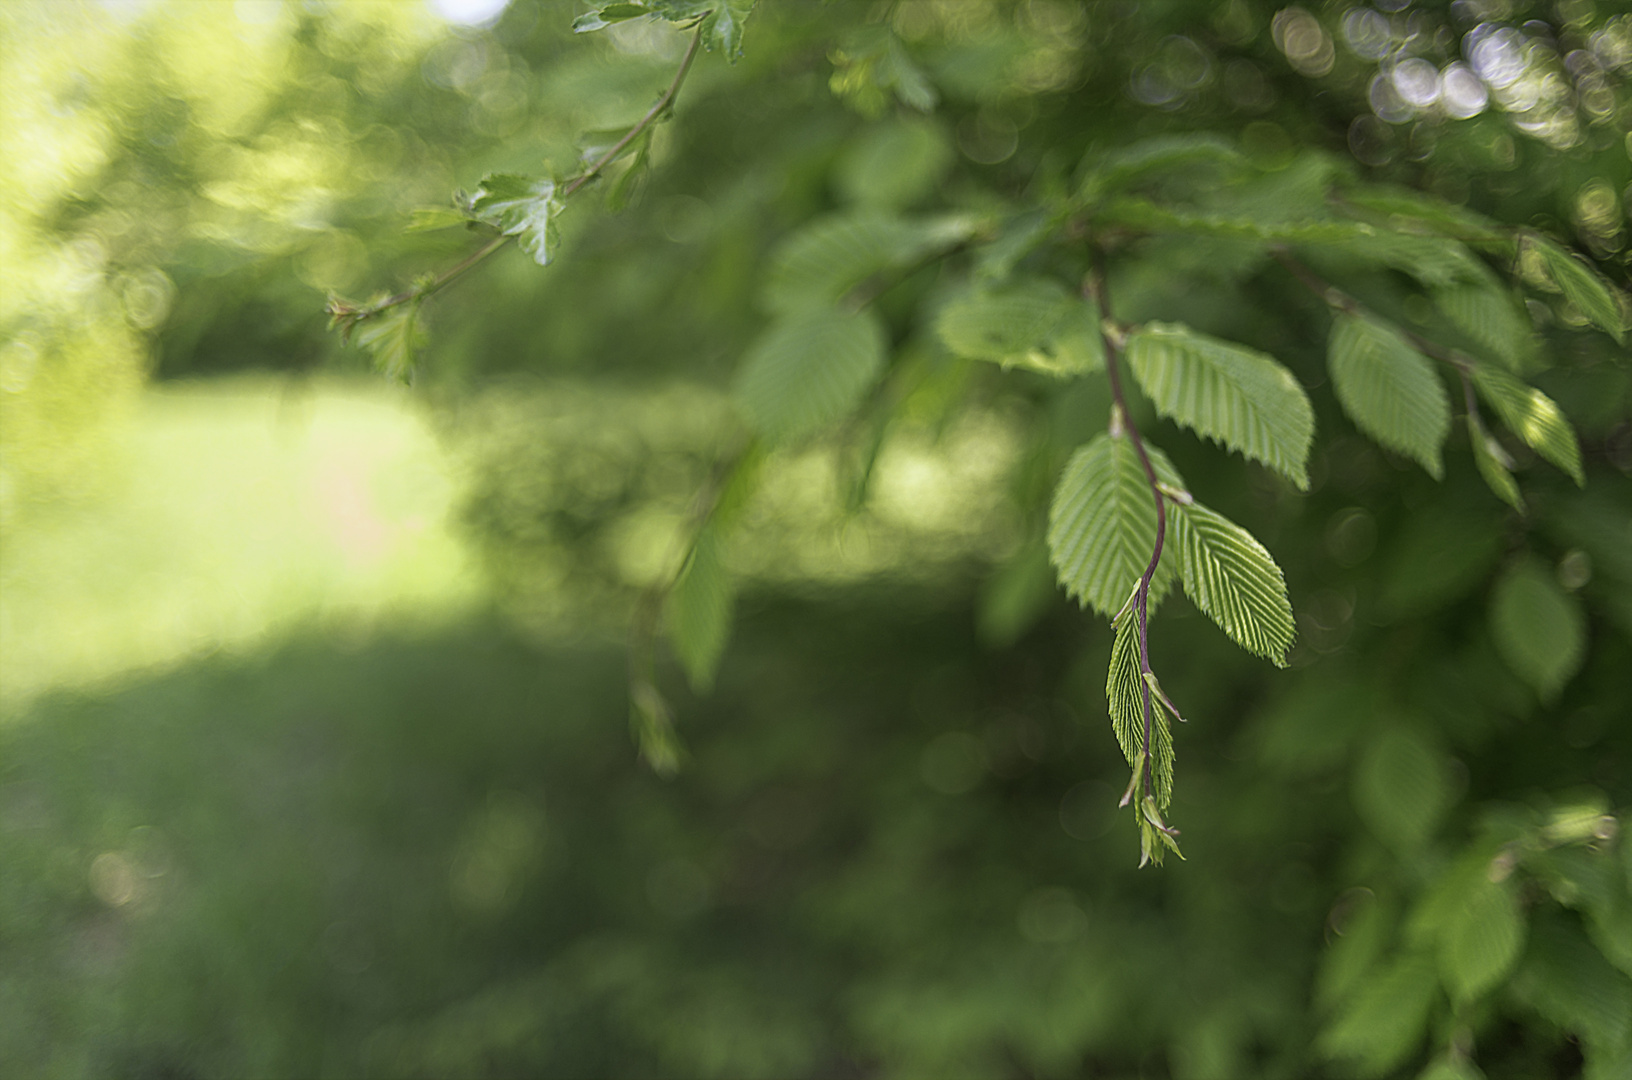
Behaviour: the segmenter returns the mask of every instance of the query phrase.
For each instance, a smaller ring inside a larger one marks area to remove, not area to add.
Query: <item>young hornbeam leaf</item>
[[[1182,723],[1187,722],[1161,688],[1159,681],[1153,672],[1144,672],[1142,676],[1157,701],[1161,703],[1175,719]]]
[[[606,4],[598,10],[579,16],[571,25],[575,33],[594,32],[616,23],[653,14],[687,29],[702,24],[703,42],[710,51],[717,46],[723,50],[729,62],[734,63],[741,54],[744,24],[755,5],[756,0],[643,0],[643,2],[622,2]]]
[[[1585,486],[1579,445],[1574,429],[1559,407],[1544,394],[1505,371],[1482,364],[1473,368],[1472,379],[1481,396],[1489,403],[1509,429],[1539,455],[1572,477],[1579,486]]]
[[[998,363],[1005,367],[1023,367],[1063,378],[1104,368],[1103,346],[1093,306],[1050,279],[1019,276],[992,287],[968,289],[941,309],[935,324],[942,341],[958,356]]]
[[[630,687],[631,725],[642,756],[659,776],[670,777],[678,771],[683,755],[683,750],[674,730],[672,713],[666,701],[651,682],[641,678]]]
[[[1144,681],[1139,660],[1138,619],[1131,612],[1115,628],[1106,686],[1108,709],[1117,741],[1134,773],[1136,789],[1142,786],[1145,767],[1145,745]],[[1152,794],[1158,807],[1165,808],[1171,799],[1175,755],[1167,714],[1154,708],[1151,718],[1150,772]]]
[[[491,174],[485,177],[471,199],[472,211],[478,219],[496,227],[505,235],[516,237],[519,246],[541,266],[548,265],[556,242],[554,219],[563,209],[563,204],[555,197],[556,185],[555,180],[525,177],[513,174]]]
[[[1107,616],[1122,609],[1127,583],[1140,577],[1150,562],[1155,542],[1156,522],[1155,507],[1144,471],[1126,433],[1102,434],[1081,448],[1070,458],[1056,487],[1051,505],[1047,541],[1061,584],[1071,596]],[[1146,449],[1159,479],[1179,488],[1185,486],[1164,454],[1147,442]],[[1173,560],[1163,557],[1149,587],[1152,606],[1165,594],[1173,579]]]
[[[1268,551],[1244,529],[1200,503],[1175,507],[1171,510],[1173,535],[1179,549],[1180,571],[1185,590],[1198,608],[1218,625],[1238,645],[1281,666],[1297,634],[1282,572]]]
[[[1178,830],[1165,823],[1153,799],[1147,795],[1140,803],[1141,813],[1140,823],[1141,831],[1141,868],[1148,864],[1161,865],[1166,851],[1171,851],[1183,861],[1184,857],[1177,844]]]
[[[609,3],[597,11],[593,11],[580,16],[572,23],[572,28],[575,33],[584,33],[599,30],[616,23],[655,13],[652,9],[641,3]]]
[[[1175,136],[1154,136],[1107,154],[1091,153],[1081,172],[1083,179],[1079,187],[1081,200],[1090,203],[1108,193],[1124,190],[1130,183],[1150,175],[1176,169],[1192,170],[1197,166],[1216,165],[1230,172],[1245,172],[1249,167],[1247,159],[1233,144],[1217,136],[1201,134],[1187,134]]]
[[[973,233],[977,222],[965,215],[906,218],[875,209],[824,216],[792,233],[779,244],[772,257],[763,293],[766,307],[777,313],[833,304],[880,272],[909,266],[926,255],[962,242]]]
[[[735,396],[754,430],[771,442],[796,441],[848,413],[880,376],[885,363],[886,335],[879,317],[869,309],[853,313],[831,308],[814,308],[781,316],[751,345],[736,378]]]
[[[1314,413],[1304,390],[1288,370],[1264,353],[1198,333],[1182,325],[1152,323],[1137,330],[1128,341],[1128,364],[1159,413],[1282,473],[1302,491],[1309,487],[1306,465],[1314,430]]]
[[[720,537],[710,524],[699,532],[688,559],[668,597],[666,612],[670,640],[693,688],[701,694],[710,689],[731,630],[735,589],[730,573],[723,564]]]
[[[1527,234],[1523,240],[1523,248],[1536,254],[1554,283],[1564,295],[1585,317],[1620,343],[1625,341],[1624,317],[1620,301],[1613,288],[1594,268],[1550,240],[1535,234]]]
[[[1525,512],[1525,505],[1517,484],[1510,472],[1513,462],[1501,445],[1487,432],[1477,415],[1469,413],[1468,420],[1469,433],[1477,469],[1487,484],[1498,497],[1521,513]]]
[[[1336,312],[1329,343],[1328,364],[1336,395],[1346,414],[1362,431],[1385,447],[1414,457],[1436,480],[1443,476],[1441,449],[1451,426],[1448,394],[1426,358],[1416,351],[1395,329],[1371,318]]]
[[[1481,283],[1459,283],[1432,291],[1435,304],[1451,322],[1481,348],[1511,370],[1520,371],[1533,364],[1536,344],[1534,329],[1529,317],[1511,295],[1493,277]]]

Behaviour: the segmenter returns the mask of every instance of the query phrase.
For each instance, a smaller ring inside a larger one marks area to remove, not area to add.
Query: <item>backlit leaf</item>
[[[673,648],[695,690],[705,692],[711,687],[718,664],[730,634],[735,593],[731,575],[722,562],[722,543],[714,527],[705,527],[698,535],[689,558],[668,597],[666,611],[668,629]]]
[[[936,328],[944,343],[958,356],[996,362],[1006,367],[1019,366],[1063,377],[1103,368],[1103,347],[1093,306],[1050,279],[1024,277],[995,286],[970,288],[946,305],[937,317]]]
[[[1438,989],[1433,964],[1427,956],[1409,955],[1399,958],[1383,972],[1365,982],[1324,1031],[1319,1044],[1329,1057],[1353,1060],[1366,1076],[1378,1076],[1391,1072],[1417,1051],[1425,1033],[1428,1017]]]
[[[1379,837],[1399,850],[1412,850],[1421,846],[1433,832],[1450,803],[1451,793],[1442,756],[1414,732],[1404,727],[1390,727],[1379,733],[1364,750],[1356,769],[1353,794],[1359,815]]]
[[[1505,290],[1492,284],[1459,283],[1433,291],[1434,301],[1450,320],[1487,353],[1512,370],[1522,370],[1532,363],[1535,352],[1535,333],[1528,316]]]
[[[1582,665],[1586,643],[1586,622],[1579,600],[1561,588],[1543,564],[1532,558],[1516,562],[1497,582],[1493,590],[1490,614],[1492,636],[1501,656],[1514,671],[1535,689],[1544,702],[1552,700]]]
[[[1480,364],[1473,371],[1474,385],[1509,429],[1542,457],[1572,477],[1580,487],[1585,484],[1579,445],[1574,429],[1559,407],[1543,393],[1505,371]]]
[[[1199,503],[1171,506],[1173,535],[1179,549],[1181,575],[1186,595],[1238,645],[1284,668],[1286,654],[1297,634],[1282,572],[1268,551],[1246,530]]]
[[[1199,165],[1216,165],[1235,172],[1248,168],[1246,159],[1232,143],[1222,138],[1206,134],[1187,134],[1175,136],[1155,136],[1107,153],[1090,155],[1081,189],[1084,199],[1093,200],[1104,194],[1122,190],[1139,178],[1177,168],[1191,169]]]
[[[1525,507],[1521,492],[1511,473],[1512,462],[1503,448],[1474,417],[1469,416],[1469,434],[1476,467],[1489,488],[1501,499],[1516,510],[1523,512]]]
[[[876,314],[869,311],[854,313],[819,307],[779,317],[749,348],[736,379],[735,396],[754,429],[771,441],[789,441],[804,437],[849,412],[878,378],[884,367],[886,344],[884,329]]]
[[[1047,538],[1053,563],[1068,594],[1110,618],[1123,607],[1136,580],[1142,576],[1153,555],[1156,530],[1155,504],[1145,474],[1127,435],[1106,433],[1078,449],[1067,464],[1053,495]],[[1171,584],[1176,561],[1168,545],[1149,589],[1152,603],[1164,595]],[[1163,453],[1147,443],[1146,447],[1159,480],[1181,490],[1184,485]]]
[[[1451,425],[1447,392],[1426,358],[1412,348],[1396,330],[1376,320],[1341,313],[1335,316],[1329,345],[1328,362],[1336,395],[1349,418],[1365,433],[1384,446],[1414,458],[1437,480],[1443,474],[1441,450]]]
[[[1621,343],[1625,340],[1624,318],[1619,300],[1612,286],[1587,263],[1546,238],[1532,234],[1524,238],[1525,250],[1536,252],[1553,281],[1564,295],[1587,319]]]
[[[392,308],[357,324],[354,334],[355,341],[371,354],[375,368],[393,381],[406,383],[411,379],[416,350],[424,345],[426,338],[419,316],[419,304],[417,300]]]
[[[1116,625],[1107,677],[1106,692],[1109,715],[1119,745],[1130,767],[1142,776],[1145,723],[1144,693],[1146,688],[1139,663],[1138,618],[1130,609]],[[1151,784],[1158,808],[1165,810],[1170,802],[1175,758],[1168,716],[1153,700],[1151,710]]]
[[[1308,489],[1307,459],[1314,432],[1314,413],[1305,392],[1291,373],[1267,354],[1201,334],[1181,325],[1151,322],[1128,340],[1128,364],[1159,413],[1282,473],[1302,490]]]
[[[516,237],[518,245],[541,266],[549,264],[556,241],[553,219],[564,207],[555,196],[556,184],[552,179],[526,177],[513,174],[489,174],[472,197],[472,208],[477,218],[498,228],[504,235]]]
[[[1525,923],[1510,882],[1493,883],[1483,873],[1474,880],[1472,888],[1463,891],[1439,932],[1439,958],[1441,973],[1455,1000],[1465,1001],[1476,998],[1498,985],[1512,970],[1517,961],[1524,941]]]
[[[1511,246],[1510,234],[1495,221],[1462,207],[1408,188],[1375,185],[1345,189],[1341,201],[1348,206],[1384,218],[1392,228],[1428,232],[1486,246]]]

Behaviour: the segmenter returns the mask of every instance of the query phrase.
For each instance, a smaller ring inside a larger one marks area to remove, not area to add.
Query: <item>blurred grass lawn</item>
[[[43,507],[7,538],[0,568],[0,714],[13,715],[29,700],[52,688],[105,686],[125,675],[164,668],[222,649],[245,654],[300,625],[364,631],[387,620],[442,619],[468,607],[477,595],[476,576],[445,522],[456,486],[434,439],[405,396],[374,385],[244,379],[204,384],[170,384],[146,391],[115,437],[106,473],[80,505]]]

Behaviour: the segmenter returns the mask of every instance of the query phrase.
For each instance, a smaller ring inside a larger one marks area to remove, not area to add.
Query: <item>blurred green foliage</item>
[[[1104,712],[1109,629],[1056,591],[1043,542],[1048,496],[1072,451],[1104,428],[1110,398],[1092,350],[1072,351],[1062,290],[1083,268],[1040,206],[1117,177],[1094,164],[1150,135],[1208,132],[1268,178],[1241,212],[1288,214],[1347,171],[1574,246],[1625,291],[1632,154],[1632,18],[1603,3],[1316,4],[923,0],[872,7],[765,2],[742,25],[740,60],[704,53],[651,142],[567,202],[550,268],[506,249],[428,302],[410,398],[356,388],[370,362],[325,333],[324,297],[408,287],[487,241],[449,199],[493,174],[572,176],[647,110],[673,78],[687,35],[648,16],[574,36],[583,5],[514,1],[489,25],[451,24],[421,4],[105,2],[0,6],[0,919],[0,1061],[21,1076],[1568,1076],[1621,1077],[1632,1065],[1632,726],[1632,371],[1538,242],[1521,245],[1522,333],[1493,334],[1418,279],[1349,249],[1309,261],[1401,327],[1499,358],[1555,400],[1580,434],[1582,488],[1492,421],[1527,512],[1488,491],[1458,419],[1438,479],[1362,438],[1326,382],[1326,306],[1242,236],[1136,238],[1110,269],[1118,319],[1175,321],[1276,356],[1310,392],[1316,425],[1307,494],[1132,403],[1135,419],[1205,502],[1252,529],[1284,570],[1299,629],[1284,673],[1237,650],[1177,592],[1151,624],[1164,689],[1185,705],[1171,818],[1185,827],[1185,861],[1144,873],[1118,795],[1126,772]],[[744,459],[732,377],[764,327],[811,286],[770,272],[788,237],[821,255],[808,227],[832,213],[824,242],[870,237],[899,214],[921,230],[876,254],[880,389],[811,440]],[[712,694],[684,690],[710,658],[660,652],[650,677],[673,709],[685,760],[672,782],[654,777],[630,748],[625,636],[680,567],[699,492],[714,486],[736,515],[693,579],[727,567],[740,597]],[[1231,210],[1226,154],[1141,182],[1143,196]],[[946,334],[943,314],[985,308],[1047,326],[994,339]],[[919,267],[912,236],[969,237],[995,221],[999,238]]]

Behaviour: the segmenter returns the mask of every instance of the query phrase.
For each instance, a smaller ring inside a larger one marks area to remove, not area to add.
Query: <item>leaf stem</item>
[[[396,306],[433,295],[510,242],[514,237],[501,234],[444,272],[425,279],[411,287],[364,306],[354,307],[336,299],[330,299],[328,310],[337,320],[345,319],[349,326],[379,315]],[[567,183],[558,196],[562,200],[571,197],[621,155],[630,144],[653,125],[672,105],[691,68],[702,43],[703,29],[699,24],[684,54],[675,76],[660,98],[630,129],[623,137],[583,172]]]
[[[1149,590],[1163,550],[1166,530],[1165,498],[1138,430],[1128,410],[1120,378],[1118,359],[1125,336],[1115,326],[1111,315],[1103,251],[1090,241],[1091,269],[1084,282],[1082,294],[1096,306],[1100,317],[1100,331],[1104,347],[1106,371],[1113,398],[1112,434],[1119,428],[1126,433],[1145,473],[1156,510],[1157,528],[1151,559],[1138,584],[1133,605],[1138,625],[1139,662],[1142,676],[1151,676],[1148,636],[1148,602]],[[1148,678],[1142,678],[1143,729],[1140,769],[1145,796],[1153,796],[1151,743],[1153,734],[1153,702]]]

